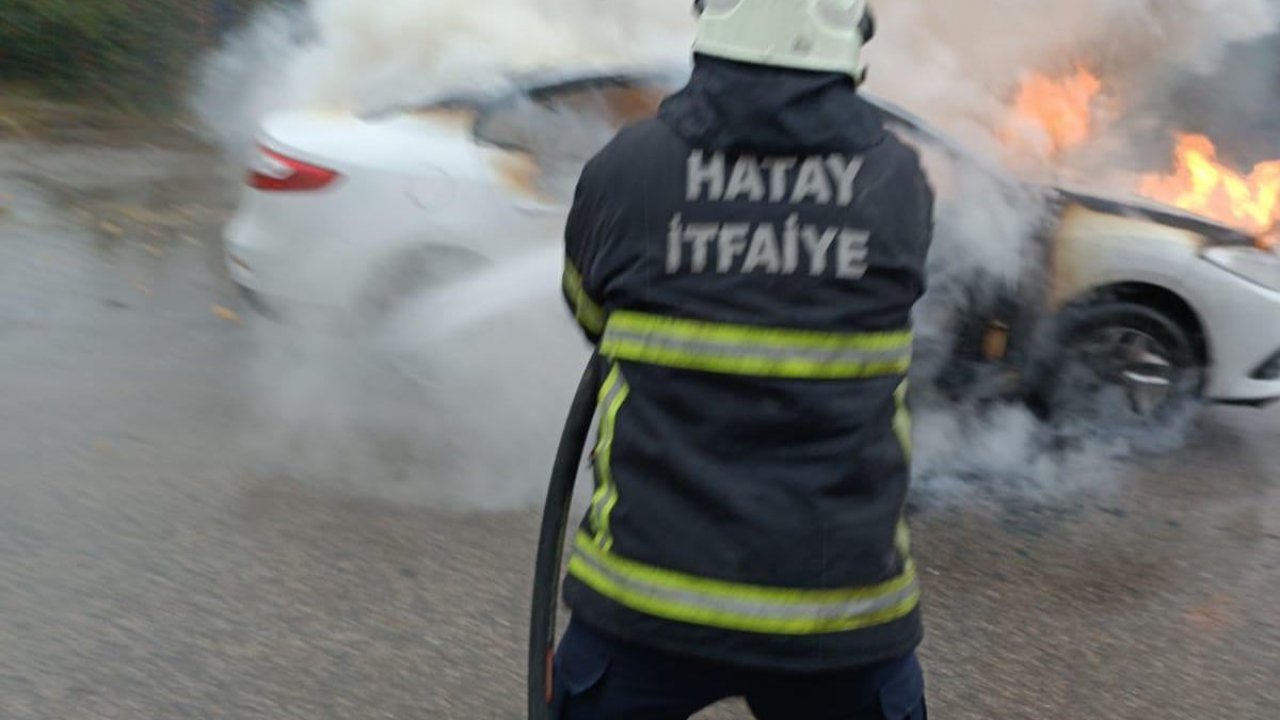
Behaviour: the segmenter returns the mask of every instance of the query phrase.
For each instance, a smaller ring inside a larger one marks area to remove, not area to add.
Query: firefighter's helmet
[[[863,47],[875,35],[875,21],[867,0],[695,0],[695,11],[700,15],[694,52],[741,62],[815,71],[847,72],[859,84],[866,76],[866,65],[862,58]]]

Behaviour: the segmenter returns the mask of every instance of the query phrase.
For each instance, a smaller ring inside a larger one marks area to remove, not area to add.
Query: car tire
[[[1031,375],[1031,408],[1054,423],[1110,433],[1157,428],[1174,423],[1193,409],[1202,392],[1205,368],[1191,333],[1176,321],[1151,308],[1131,302],[1117,302],[1068,309],[1059,317],[1049,352],[1044,354]]]

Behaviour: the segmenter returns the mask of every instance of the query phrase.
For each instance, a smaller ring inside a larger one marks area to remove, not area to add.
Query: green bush
[[[217,41],[218,21],[227,19],[227,14],[247,10],[248,0],[0,0],[0,80],[33,83],[52,93],[132,109],[153,108],[170,102],[187,78],[191,60]]]

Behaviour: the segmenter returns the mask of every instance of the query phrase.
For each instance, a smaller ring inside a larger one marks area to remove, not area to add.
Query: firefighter
[[[573,542],[564,594],[574,614],[555,657],[555,712],[569,720],[686,718],[724,698],[743,697],[761,720],[925,718],[923,677],[914,652],[921,641],[920,590],[903,511],[910,476],[911,422],[906,402],[913,306],[925,290],[925,260],[931,242],[933,197],[916,153],[886,131],[876,111],[856,93],[866,73],[860,52],[875,30],[866,0],[702,0],[691,81],[662,105],[657,118],[626,128],[584,168],[567,225],[564,288],[570,308],[608,366],[599,397],[593,502]]]

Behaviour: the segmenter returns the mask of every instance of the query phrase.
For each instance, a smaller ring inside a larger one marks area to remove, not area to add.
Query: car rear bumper
[[[245,257],[253,257],[252,253],[245,253],[228,240],[225,258],[228,272],[242,303],[258,315],[271,321],[292,323],[315,318],[323,318],[331,308],[313,303],[303,302],[281,291],[256,271],[256,266]]]
[[[249,215],[242,211],[233,217],[224,228],[224,255],[228,272],[234,283],[245,291],[259,297],[266,295],[280,295],[286,274],[281,262],[288,254],[277,249],[278,243],[267,240],[266,234],[252,222]]]
[[[275,320],[291,319],[303,313],[317,313],[340,306],[350,273],[345,269],[324,271],[314,255],[306,252],[302,246],[320,244],[320,238],[309,237],[307,243],[299,239],[303,233],[272,221],[271,214],[257,211],[251,196],[223,229],[224,262],[229,275],[247,305],[260,314]],[[341,265],[344,259],[338,256],[332,264]],[[349,268],[356,263],[345,263]]]

